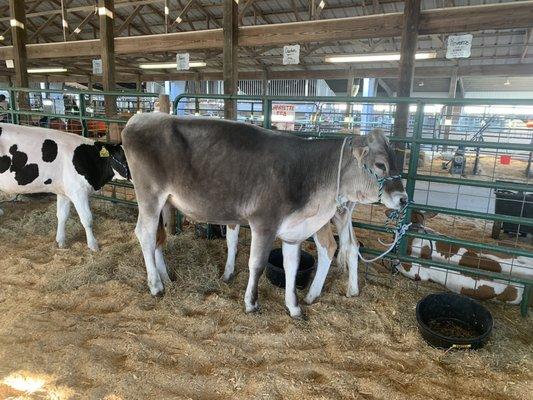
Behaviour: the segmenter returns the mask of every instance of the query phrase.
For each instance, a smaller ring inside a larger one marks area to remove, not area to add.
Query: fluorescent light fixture
[[[182,22],[182,18],[179,16],[178,16],[175,21],[176,21],[177,25],[178,24]]]
[[[321,0],[318,6],[319,8],[323,9],[325,7],[325,3],[324,0]]]
[[[337,63],[347,63],[368,62],[391,61],[400,61],[400,53],[382,53],[380,54],[368,54],[352,55],[336,56],[326,57],[325,60],[326,62]],[[428,52],[420,52],[415,54],[415,59],[420,60],[436,58],[437,55],[435,51]]]
[[[139,68],[144,69],[176,69],[177,67],[177,63],[175,62],[170,62],[166,63],[159,63],[141,64],[140,63]],[[197,61],[193,61],[189,62],[189,68],[201,67],[205,67],[206,63],[205,62]]]
[[[44,67],[42,68],[31,68],[27,70],[28,73],[32,73],[36,74],[43,73],[56,73],[67,72],[67,69],[63,67]]]

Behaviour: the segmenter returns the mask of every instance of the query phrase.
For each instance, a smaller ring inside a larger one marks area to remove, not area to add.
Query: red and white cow
[[[56,238],[59,247],[65,247],[65,226],[70,210],[70,202],[74,204],[86,233],[88,247],[94,251],[98,251],[98,243],[92,231],[92,216],[89,205],[89,195],[95,191],[100,189],[115,177],[125,179],[129,178],[129,171],[121,145],[112,145],[96,142],[77,135],[50,129],[0,123],[0,191],[11,194],[52,193],[57,194],[57,212],[58,224]]]
[[[516,278],[520,277],[533,279],[533,258],[523,257],[516,257],[502,254],[498,255],[485,252],[481,253],[475,250],[456,245],[432,240],[417,238],[409,238],[407,254],[414,257],[494,272],[501,273],[507,276]],[[451,291],[481,300],[496,299],[512,304],[517,304],[521,302],[524,290],[523,285],[498,279],[481,278],[446,269],[427,266],[417,263],[409,263],[403,262],[396,265],[397,270],[403,275],[414,280],[429,281],[441,284]],[[434,217],[436,213],[424,213],[417,211],[413,211],[411,221],[413,225],[410,229],[417,229],[420,233],[427,232],[436,235],[440,234],[424,226],[425,220]]]

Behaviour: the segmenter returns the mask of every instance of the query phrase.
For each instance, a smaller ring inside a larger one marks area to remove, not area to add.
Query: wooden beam
[[[116,86],[115,71],[115,63],[114,20],[115,13],[114,6],[114,0],[98,0],[100,29],[100,49],[103,68],[102,83],[104,91],[114,91]],[[116,99],[112,96],[105,96],[105,112],[107,117],[114,117],[116,114]],[[110,139],[115,141],[119,139],[112,132]]]
[[[17,87],[28,87],[29,82],[27,68],[27,62],[26,43],[27,39],[26,32],[26,25],[25,4],[24,0],[9,0],[10,13],[11,19],[11,31],[13,44],[12,59],[14,60],[15,76],[15,82]]]
[[[223,19],[224,46],[223,49],[223,67],[224,89],[224,93],[234,95],[238,92],[238,15],[238,6],[234,0],[224,0]],[[224,117],[227,119],[237,119],[237,101],[227,100],[224,107]]]
[[[94,12],[90,12],[78,25],[72,32],[70,36],[71,38],[74,37],[80,33],[85,25],[89,23],[91,19],[95,14]]]
[[[62,26],[63,36],[65,43],[67,40],[67,36],[69,33],[69,27],[67,17],[68,14],[66,0],[61,0],[60,2],[61,8]]]
[[[421,11],[421,0],[413,0],[405,2],[401,43],[401,51],[399,71],[399,78],[397,94],[398,97],[410,97],[415,68],[415,55],[418,45],[418,34]],[[407,134],[409,114],[409,104],[403,103],[396,106],[394,133],[395,137],[405,138]],[[405,143],[399,143],[399,147],[398,157],[400,160],[399,166],[403,169],[403,162],[405,154],[402,150],[405,149]]]
[[[521,56],[521,62],[523,62],[527,55],[531,39],[533,36],[533,28],[530,28],[530,29],[526,31],[526,34],[524,40],[524,45],[523,50]]]
[[[267,46],[298,42],[303,43],[401,36],[402,26],[402,13],[388,13],[379,15],[264,25],[246,26],[239,28],[239,46]],[[531,27],[533,19],[533,0],[483,5],[428,10],[421,13],[419,30],[420,34],[468,32],[488,29],[507,29]],[[223,37],[222,28],[189,32],[183,32],[155,35],[115,38],[117,54],[132,54],[144,52],[150,48],[150,54],[171,51],[214,48],[223,48]],[[83,40],[69,43],[51,43],[35,45],[28,45],[27,51],[29,59],[42,58],[56,58],[89,55],[98,55],[98,41],[95,47],[93,40]],[[12,46],[0,47],[0,60],[12,59]],[[442,24],[441,19],[446,20],[446,25]]]
[[[120,35],[140,12],[143,9],[144,5],[138,5],[134,10],[124,21],[121,26],[117,29],[115,36],[120,36]]]

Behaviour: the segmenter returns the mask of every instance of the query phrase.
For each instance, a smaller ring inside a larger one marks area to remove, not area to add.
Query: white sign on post
[[[189,53],[182,53],[176,55],[177,70],[189,70]]]
[[[11,69],[14,68],[14,60],[10,59],[6,59],[5,61],[6,67],[7,68]]]
[[[102,75],[103,71],[103,67],[102,60],[100,59],[93,59],[92,62],[92,67],[93,75]]]
[[[447,44],[447,50],[446,57],[447,59],[464,58],[469,58],[471,54],[471,50],[473,35],[471,34],[465,34],[463,35],[453,35],[448,37]]]
[[[300,45],[296,44],[298,45],[288,45],[284,46],[283,51],[283,65],[299,64],[300,46]]]

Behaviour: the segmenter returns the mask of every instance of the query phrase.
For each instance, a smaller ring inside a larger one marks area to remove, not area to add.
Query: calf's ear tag
[[[103,146],[99,153],[100,157],[105,158],[110,156],[109,151],[104,147]]]

